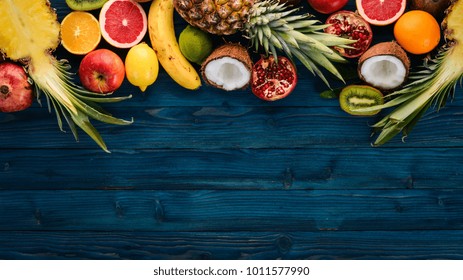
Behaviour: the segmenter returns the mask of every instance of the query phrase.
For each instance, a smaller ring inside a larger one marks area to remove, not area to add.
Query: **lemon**
[[[152,85],[156,80],[158,75],[159,69],[159,64],[157,56],[154,50],[144,42],[130,48],[128,52],[125,60],[125,64],[126,76],[129,82],[133,85],[139,87],[142,92],[144,92],[148,86]]]

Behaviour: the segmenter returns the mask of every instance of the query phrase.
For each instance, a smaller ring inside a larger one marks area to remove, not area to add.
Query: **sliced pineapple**
[[[444,30],[444,34],[447,40],[455,40],[456,42],[461,44],[463,41],[463,1],[459,0],[452,0],[452,4],[447,11],[447,15],[444,19],[442,25]]]
[[[22,60],[27,62],[28,73],[34,82],[37,91],[45,93],[50,110],[52,106],[56,112],[59,128],[63,131],[62,118],[66,120],[77,141],[78,137],[76,125],[86,132],[102,149],[108,152],[106,145],[100,135],[90,122],[89,117],[107,123],[125,125],[133,122],[112,117],[103,111],[97,103],[106,102],[116,102],[132,97],[107,97],[87,91],[76,85],[72,81],[71,74],[67,71],[70,67],[65,60],[57,60],[51,53],[59,45],[60,26],[55,13],[46,0],[33,0],[29,1],[19,0],[0,0],[0,16],[2,20],[0,24],[0,50],[9,58],[15,60]]]
[[[7,0],[2,0],[0,3],[0,16],[2,19],[0,23],[0,50],[8,55],[9,58],[16,60],[29,57],[35,53],[41,51],[52,50],[57,48],[59,44],[60,25],[56,18],[56,15],[47,2],[43,0],[39,1],[35,0],[29,1]]]

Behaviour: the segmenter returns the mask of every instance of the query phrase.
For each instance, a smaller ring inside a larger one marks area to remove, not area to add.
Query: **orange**
[[[441,37],[439,24],[433,16],[425,11],[417,10],[412,10],[402,15],[397,21],[394,27],[394,36],[397,42],[408,52],[414,54],[424,54],[433,50],[439,43]]]
[[[73,11],[64,18],[61,23],[61,44],[66,50],[73,54],[80,55],[84,55],[95,49],[100,42],[101,38],[101,34],[98,20],[90,12]]]

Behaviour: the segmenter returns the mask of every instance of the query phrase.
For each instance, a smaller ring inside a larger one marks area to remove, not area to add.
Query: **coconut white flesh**
[[[406,68],[402,61],[398,58],[394,56],[390,55],[377,55],[379,56],[374,56],[364,61],[361,68],[361,74],[364,78],[365,81],[375,87],[383,89],[391,89],[396,88],[402,84],[406,78],[407,72]]]
[[[205,70],[205,74],[208,80],[213,83],[219,86],[228,91],[242,88],[248,84],[250,80],[251,76],[251,72],[243,63],[236,59],[229,57],[224,57],[217,59],[213,60],[206,65]]]

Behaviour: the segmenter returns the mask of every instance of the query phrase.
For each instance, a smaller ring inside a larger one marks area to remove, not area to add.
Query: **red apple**
[[[27,109],[31,106],[33,99],[33,93],[32,86],[29,82],[28,77],[23,67],[14,63],[6,61],[0,63],[0,112],[15,112]]]
[[[125,69],[123,61],[117,54],[110,50],[106,49],[97,49],[87,54],[82,60],[78,71],[81,82],[84,87],[92,92],[105,93],[113,92],[119,88],[124,80],[125,76]]]
[[[315,10],[321,13],[326,14],[330,14],[340,10],[348,3],[348,0],[329,0],[331,1],[325,0],[308,0],[309,5]]]

